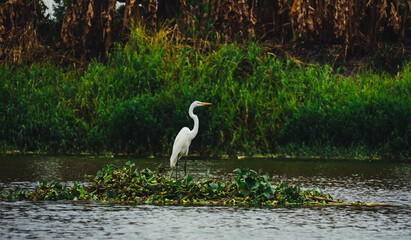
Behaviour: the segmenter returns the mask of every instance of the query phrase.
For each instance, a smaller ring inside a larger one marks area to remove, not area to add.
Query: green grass
[[[174,137],[183,126],[192,127],[192,121],[187,114],[190,103],[195,100],[213,102],[212,107],[205,109],[195,109],[200,119],[200,132],[193,141],[190,151],[205,154],[221,155],[225,154],[238,155],[273,154],[277,153],[342,157],[357,157],[359,148],[362,155],[389,158],[410,158],[409,137],[411,133],[411,63],[407,62],[396,76],[363,72],[347,77],[328,66],[311,65],[303,66],[291,59],[281,59],[266,53],[260,45],[250,42],[246,47],[235,44],[218,45],[209,43],[208,51],[194,47],[173,35],[173,30],[165,28],[152,37],[141,28],[135,27],[130,36],[130,40],[125,46],[117,45],[105,63],[91,62],[86,69],[79,70],[74,67],[61,67],[50,63],[39,65],[0,68],[0,149],[4,152],[11,150],[70,153],[88,152],[95,153],[113,152],[118,153],[166,155],[170,153]]]

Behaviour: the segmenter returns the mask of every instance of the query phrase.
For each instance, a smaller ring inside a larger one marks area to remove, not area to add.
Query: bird
[[[183,127],[178,134],[175,139],[173,146],[172,153],[170,159],[170,165],[171,169],[176,168],[176,179],[177,181],[178,169],[178,160],[183,156],[188,156],[189,149],[192,139],[194,139],[198,132],[199,126],[199,120],[198,116],[193,113],[194,108],[201,106],[211,105],[211,103],[204,102],[198,101],[194,101],[189,108],[189,115],[194,121],[194,126],[192,130],[187,127]],[[186,176],[186,160],[185,158],[184,167],[184,171]]]

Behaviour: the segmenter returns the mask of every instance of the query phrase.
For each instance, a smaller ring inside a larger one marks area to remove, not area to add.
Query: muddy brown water
[[[336,199],[367,202],[390,203],[390,207],[346,207],[262,208],[224,207],[206,206],[202,207],[184,206],[123,205],[94,202],[28,202],[24,201],[12,202],[0,202],[0,239],[170,239],[300,239],[387,239],[393,237],[397,239],[411,239],[411,163],[378,161],[370,162],[354,160],[259,159],[228,160],[212,159],[196,159],[190,158],[187,162],[187,172],[195,178],[203,178],[209,168],[214,178],[229,179],[234,178],[233,170],[238,167],[262,170],[270,174],[273,182],[281,182],[300,183],[302,188],[321,187],[322,191],[330,194]],[[155,170],[161,163],[168,172],[168,159],[162,158],[148,159],[126,158],[115,158],[36,155],[26,156],[0,156],[0,191],[17,186],[28,189],[34,189],[37,185],[37,181],[57,181],[70,185],[74,180],[87,184],[84,174],[94,174],[106,164],[122,165],[127,161],[133,162],[140,168],[148,168]]]

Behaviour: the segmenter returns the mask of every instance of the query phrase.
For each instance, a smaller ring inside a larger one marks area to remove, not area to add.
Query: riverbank
[[[197,160],[206,159],[231,160],[241,160],[248,159],[246,160],[265,159],[279,160],[288,159],[298,159],[310,161],[313,160],[347,160],[374,161],[407,162],[411,161],[411,159],[405,157],[391,158],[383,157],[373,152],[368,152],[365,150],[339,149],[341,150],[333,149],[326,149],[318,150],[306,148],[295,148],[287,153],[287,148],[281,150],[277,153],[273,154],[268,154],[240,155],[216,154],[202,155],[198,153],[189,154],[188,158]],[[113,159],[145,158],[152,159],[169,159],[170,155],[168,154],[159,154],[155,155],[151,154],[123,153],[105,152],[101,152],[98,154],[94,152],[67,153],[45,152],[40,152],[13,150],[7,150],[0,155],[5,157],[10,156],[56,156],[79,157],[104,158]],[[310,153],[321,153],[316,156]]]
[[[25,152],[114,154],[163,156],[170,154],[174,138],[183,125],[192,128],[192,121],[187,114],[190,103],[195,100],[213,102],[210,108],[195,109],[200,119],[200,131],[190,146],[190,153],[206,156],[277,156],[317,156],[321,157],[410,159],[409,138],[411,131],[411,62],[405,62],[401,70],[395,75],[368,71],[346,76],[327,65],[304,65],[292,59],[280,59],[256,43],[219,45],[213,49],[196,48],[185,42],[171,37],[172,31],[164,29],[153,36],[148,35],[143,29],[135,28],[126,46],[118,45],[105,63],[91,62],[86,69],[78,69],[74,66],[64,67],[52,63],[13,67],[1,67],[0,72],[0,110],[1,114],[0,131],[0,150],[4,153],[14,150]]]

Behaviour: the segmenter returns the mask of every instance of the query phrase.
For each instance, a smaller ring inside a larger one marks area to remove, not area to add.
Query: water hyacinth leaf
[[[271,200],[275,197],[273,195],[266,192],[263,193],[263,194],[266,199],[269,200]]]
[[[145,170],[144,168],[141,172],[141,174],[143,174],[146,178],[150,178],[153,177],[153,173],[150,169],[146,168]]]
[[[217,183],[212,182],[211,184],[210,182],[210,187],[212,191],[216,192],[218,190],[219,186]]]
[[[245,182],[239,182],[238,185],[240,189],[247,189],[248,188],[248,184]]]
[[[249,169],[236,169],[238,176],[232,181],[218,181],[210,178],[196,181],[190,175],[186,175],[182,181],[175,181],[170,177],[165,177],[148,169],[138,171],[128,166],[121,168],[109,166],[102,170],[103,176],[89,185],[83,186],[76,182],[71,186],[64,186],[56,182],[42,182],[34,192],[29,192],[18,188],[0,193],[0,200],[7,200],[11,201],[20,200],[96,200],[136,204],[175,204],[220,205],[265,206],[323,204],[333,203],[344,204],[343,202],[334,200],[327,194],[320,193],[320,189],[300,191],[299,187],[284,183],[277,185],[267,181],[270,177]],[[90,179],[94,179],[91,175]]]
[[[207,170],[206,176],[206,180],[207,179],[211,178],[210,169],[209,167]]]
[[[103,167],[103,174],[107,175],[112,173],[113,170],[110,165],[107,165]]]
[[[184,185],[183,184],[181,181],[178,180],[174,182],[174,184],[176,187],[180,187]]]
[[[108,198],[112,198],[111,199],[116,197],[116,192],[112,189],[106,189],[104,193],[105,193],[105,194]]]
[[[241,174],[243,170],[244,169],[238,168],[236,168],[233,172],[239,175],[243,175]]]
[[[15,191],[14,192],[14,193],[17,197],[20,193],[21,195],[22,189],[20,187],[16,187]]]
[[[100,178],[104,176],[104,173],[103,172],[99,170],[96,175],[95,177],[96,179]]]
[[[264,192],[268,194],[273,195],[275,194],[275,187],[270,184],[267,184],[265,188],[265,191]]]
[[[140,175],[140,171],[137,170],[139,169],[135,169],[134,174],[133,172],[133,177],[139,177]]]
[[[245,189],[243,190],[240,191],[240,192],[243,197],[245,197],[249,196],[251,192],[249,190]]]
[[[185,185],[188,186],[192,186],[194,184],[194,180],[188,173],[184,178]]]
[[[154,200],[157,200],[158,198],[158,196],[155,192],[152,196],[153,201]]]
[[[73,197],[77,197],[76,198],[80,196],[80,192],[77,190],[73,190],[72,192],[71,190],[71,194]]]
[[[127,161],[126,164],[127,167],[131,168],[135,166],[135,163],[131,163],[130,161]]]
[[[257,189],[260,185],[259,181],[256,180],[251,178],[247,178],[246,181],[248,185],[249,185],[251,189]]]

